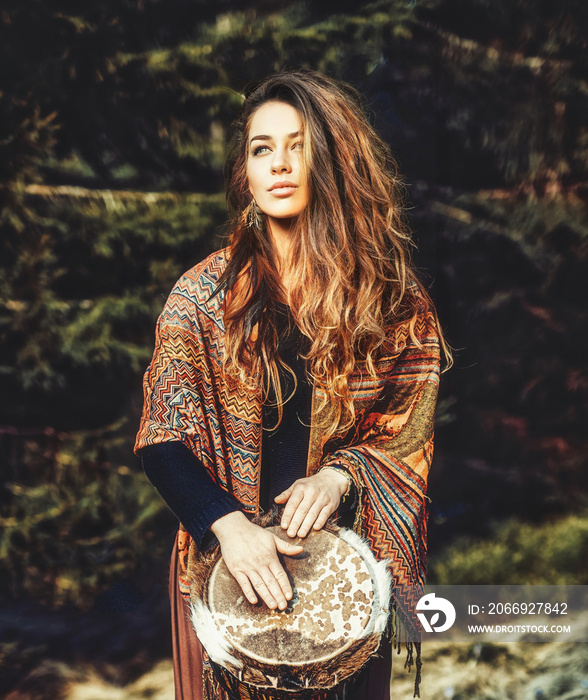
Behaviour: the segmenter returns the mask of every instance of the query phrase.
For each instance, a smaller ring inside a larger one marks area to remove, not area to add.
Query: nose
[[[273,154],[272,162],[271,163],[272,173],[290,172],[292,168],[288,155],[286,148],[276,148]]]

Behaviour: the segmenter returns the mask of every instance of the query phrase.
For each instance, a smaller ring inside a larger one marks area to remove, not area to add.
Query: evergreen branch
[[[75,199],[84,199],[101,200],[107,205],[121,201],[139,201],[150,204],[166,201],[173,202],[185,201],[196,202],[209,199],[209,195],[203,195],[198,193],[154,192],[131,191],[127,190],[93,189],[76,186],[52,186],[37,184],[31,184],[25,187],[26,194],[52,199],[59,197],[67,197]]]
[[[472,214],[469,212],[463,209],[448,205],[438,201],[432,201],[430,207],[430,209],[434,212],[462,222],[466,224],[471,224],[473,220]]]
[[[573,67],[573,62],[569,60],[550,58],[538,56],[526,56],[519,52],[514,52],[506,50],[499,50],[494,47],[488,47],[473,39],[469,38],[464,38],[454,33],[439,27],[429,22],[420,22],[421,26],[429,31],[439,36],[452,46],[458,47],[467,52],[482,54],[489,60],[495,62],[508,62],[520,66],[525,66],[534,72],[538,72],[545,66],[563,69],[569,69]]]

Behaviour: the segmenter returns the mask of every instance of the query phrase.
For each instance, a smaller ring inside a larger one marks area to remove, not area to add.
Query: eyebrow
[[[251,143],[256,140],[260,140],[269,141],[273,140],[271,136],[267,135],[257,135],[253,137],[252,137],[250,141],[250,143]],[[302,135],[302,131],[296,131],[287,135],[287,139],[292,139]]]

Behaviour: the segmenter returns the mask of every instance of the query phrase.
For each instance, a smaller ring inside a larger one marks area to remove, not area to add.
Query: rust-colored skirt
[[[203,700],[203,651],[190,621],[188,607],[179,589],[178,578],[178,542],[176,537],[171,559],[169,590],[171,609],[174,679],[176,700]],[[371,660],[363,681],[348,697],[352,700],[390,700],[390,684],[392,665],[392,650],[389,642],[384,640],[377,655]]]

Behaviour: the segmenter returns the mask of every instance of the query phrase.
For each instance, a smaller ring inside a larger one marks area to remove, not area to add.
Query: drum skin
[[[348,530],[346,538],[325,530],[311,532],[304,540],[290,539],[279,526],[268,528],[281,539],[304,545],[304,551],[296,557],[279,556],[293,588],[293,597],[285,611],[272,610],[262,603],[252,605],[246,598],[220,556],[210,570],[207,583],[201,590],[202,604],[192,605],[194,626],[200,639],[216,667],[215,671],[223,686],[237,697],[292,698],[327,698],[335,695],[324,691],[338,689],[355,676],[378,648],[389,601],[389,579],[382,590],[382,563],[378,564],[360,538]],[[219,643],[224,648],[222,652],[215,651]]]
[[[282,562],[293,586],[293,598],[285,611],[271,610],[264,605],[252,605],[245,599],[239,586],[221,559],[213,569],[208,588],[208,607],[234,647],[249,658],[265,664],[304,664],[324,661],[342,652],[363,635],[371,616],[374,593],[372,578],[365,562],[345,541],[328,532],[312,532],[304,542],[304,552],[296,557],[283,557]],[[269,528],[282,539],[287,539],[280,527]]]

